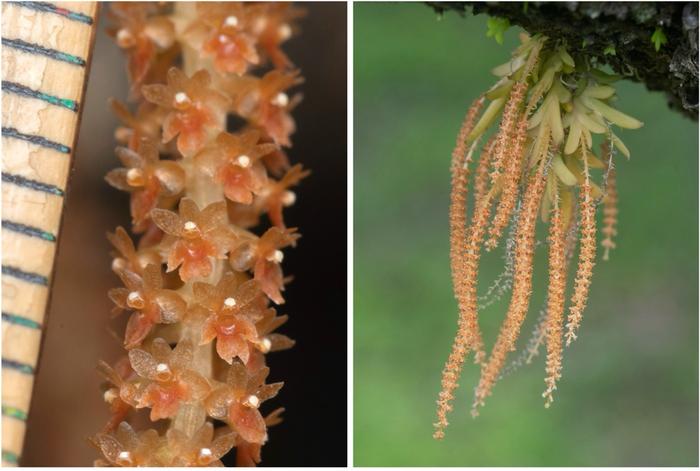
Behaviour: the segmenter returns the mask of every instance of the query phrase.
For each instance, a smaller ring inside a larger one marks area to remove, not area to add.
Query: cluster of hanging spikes
[[[114,187],[129,193],[133,233],[140,236],[137,244],[121,226],[107,236],[114,247],[112,269],[123,283],[107,293],[115,305],[113,314],[130,313],[122,342],[127,353],[114,363],[99,362],[99,371],[105,377],[104,398],[112,410],[108,423],[91,441],[104,456],[95,464],[107,466],[221,466],[221,458],[235,447],[237,465],[254,466],[261,461],[261,449],[268,439],[268,427],[281,422],[282,407],[263,415],[264,402],[275,397],[284,383],[268,383],[267,354],[292,347],[295,341],[276,331],[288,319],[271,306],[284,304],[283,249],[294,245],[301,235],[285,225],[283,210],[295,202],[294,188],[309,172],[289,162],[285,149],[290,147],[295,125],[291,112],[301,97],[287,95],[289,89],[303,81],[281,48],[297,29],[294,21],[304,13],[288,3],[190,2],[128,2],[111,4],[112,34],[127,55],[132,101],[139,103],[133,113],[123,103],[111,103],[123,124],[114,135],[122,145],[115,150],[123,166],[110,171],[105,179]],[[229,129],[226,117],[233,114],[243,123],[240,129]],[[181,58],[185,71],[175,67]]]
[[[525,356],[528,363],[544,342],[546,346],[545,406],[550,407],[560,378],[563,346],[575,341],[587,301],[596,255],[596,206],[604,201],[604,259],[615,246],[613,239],[617,232],[617,197],[613,160],[614,148],[629,158],[629,151],[610,126],[632,129],[641,127],[642,123],[612,107],[616,90],[610,85],[620,78],[599,69],[584,56],[572,57],[562,43],[541,35],[530,36],[523,33],[510,61],[493,69],[499,81],[470,106],[459,132],[451,163],[450,256],[454,292],[459,307],[458,330],[442,375],[434,437],[443,438],[462,367],[467,355],[473,351],[475,363],[481,365],[481,376],[475,391],[472,413],[475,417],[499,378],[508,372],[505,364],[508,354],[514,350],[529,308],[532,289],[533,254],[537,243],[535,235],[538,219],[548,224],[549,282],[546,300]],[[506,244],[506,270],[489,289],[489,295],[500,296],[510,289],[511,297],[505,318],[490,354],[486,353],[479,325],[478,309],[491,302],[476,293],[481,250],[490,251],[498,246],[510,222],[511,228]],[[566,296],[568,266],[578,242],[579,249],[573,289],[566,315]],[[600,157],[593,152],[593,134],[603,135]],[[473,183],[471,219],[467,225],[467,205],[470,179]],[[593,181],[593,169],[602,169],[602,188]],[[500,125],[489,138],[487,133],[500,116]],[[472,178],[472,163],[479,158]],[[512,367],[524,361],[518,358]]]

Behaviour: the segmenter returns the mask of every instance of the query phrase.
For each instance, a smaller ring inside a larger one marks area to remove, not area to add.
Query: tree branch
[[[582,52],[589,57],[595,57],[599,63],[606,63],[617,73],[633,81],[644,83],[649,90],[665,92],[669,100],[669,106],[694,120],[698,120],[698,3],[679,2],[427,2],[438,14],[450,10],[464,14],[470,6],[474,15],[484,13],[490,16],[507,18],[511,24],[520,26],[531,34],[540,33],[565,41],[570,52]],[[668,41],[656,50],[652,37],[658,27]]]

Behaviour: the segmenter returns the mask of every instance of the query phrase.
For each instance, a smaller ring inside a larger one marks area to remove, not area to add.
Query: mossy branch
[[[472,13],[507,19],[511,24],[521,26],[530,33],[543,33],[550,37],[564,39],[571,53],[580,52],[603,63],[610,65],[615,72],[637,82],[644,83],[649,90],[665,92],[669,100],[669,106],[694,120],[698,120],[698,4],[690,2],[426,2],[439,13],[452,10],[463,14],[471,8]]]

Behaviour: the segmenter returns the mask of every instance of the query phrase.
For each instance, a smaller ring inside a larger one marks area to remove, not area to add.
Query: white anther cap
[[[276,263],[280,263],[283,261],[284,255],[282,251],[280,250],[275,250],[272,255],[270,260]]]
[[[292,30],[289,24],[285,23],[286,24],[281,25],[278,30],[278,33],[281,39],[285,40],[290,38],[292,34]]]
[[[258,408],[260,404],[260,402],[259,398],[255,395],[250,395],[246,398],[245,402],[245,406],[246,405],[253,408]]]
[[[272,104],[281,107],[285,107],[287,106],[289,102],[289,98],[287,94],[283,92],[279,92],[272,100]]]
[[[296,194],[292,191],[287,190],[283,193],[282,198],[282,203],[286,206],[290,206],[294,204],[296,200]]]
[[[236,159],[236,163],[240,166],[244,168],[246,168],[250,166],[251,162],[251,160],[249,156],[245,155],[241,155]]]
[[[182,92],[179,92],[175,94],[174,98],[176,102],[176,103],[181,104],[186,102],[189,101],[189,97],[186,93]]]
[[[231,308],[235,307],[237,303],[236,304],[236,300],[232,297],[227,297],[224,301],[223,303],[226,307]]]

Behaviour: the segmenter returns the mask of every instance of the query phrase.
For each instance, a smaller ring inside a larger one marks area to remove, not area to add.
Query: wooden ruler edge
[[[32,372],[32,381],[35,382],[39,371],[45,339],[45,334],[48,327],[54,277],[56,269],[57,257],[65,215],[65,209],[70,192],[71,178],[74,171],[76,154],[79,137],[83,111],[85,107],[85,98],[90,75],[101,6],[100,1],[84,3],[94,3],[95,7],[91,23],[86,25],[90,27],[89,46],[84,58],[85,63],[83,67],[84,71],[82,86],[77,101],[79,105],[76,111],[76,121],[75,128],[68,158],[68,173],[62,193],[62,201],[59,221],[54,241],[55,247],[53,262],[46,282],[47,296],[43,319],[39,327],[40,332],[39,349],[35,367]],[[33,393],[27,411],[22,411],[2,405],[2,420],[20,420],[24,423],[25,431],[29,413],[35,400]],[[5,450],[3,439],[2,458],[2,466],[18,466],[22,455]],[[21,7],[23,2],[6,2]],[[5,368],[5,360],[3,356],[3,371]],[[51,14],[51,12],[44,10],[44,14]],[[5,322],[5,314],[3,310],[3,322]],[[67,15],[67,20],[72,20]]]

